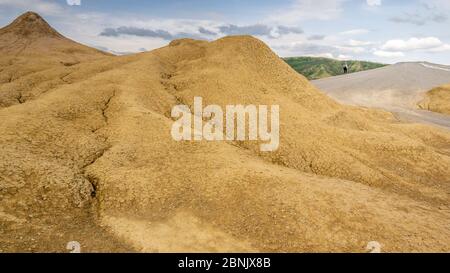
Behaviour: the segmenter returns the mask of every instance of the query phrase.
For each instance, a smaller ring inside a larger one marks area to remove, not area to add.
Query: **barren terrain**
[[[445,85],[433,89],[429,91],[425,94],[425,98],[419,103],[419,107],[423,109],[448,115],[450,115],[450,85]]]
[[[59,35],[36,14],[28,13],[0,32],[0,251],[64,252],[67,241],[79,241],[84,252],[142,251],[147,252],[364,252],[368,241],[379,241],[384,252],[450,252],[450,132],[443,128],[416,123],[402,123],[389,112],[339,104],[316,88],[273,53],[263,42],[248,36],[228,37],[211,42],[184,39],[171,42],[168,46],[150,52],[126,56],[110,56],[75,43]],[[272,153],[260,153],[258,142],[175,142],[170,135],[172,107],[181,103],[191,105],[195,96],[202,96],[205,104],[280,105],[280,149]],[[15,50],[22,43],[24,50]]]
[[[342,103],[352,105],[383,109],[392,112],[398,118],[404,121],[411,122],[416,122],[436,125],[450,129],[450,117],[424,109],[419,109],[418,105],[424,98],[426,92],[435,87],[450,83],[450,67],[446,66],[421,62],[416,63],[401,63],[368,71],[361,72],[314,81],[313,84],[330,96]]]

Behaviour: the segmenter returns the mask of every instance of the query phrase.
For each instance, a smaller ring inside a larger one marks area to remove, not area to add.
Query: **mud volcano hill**
[[[228,37],[214,41],[177,40],[162,48],[146,53],[127,56],[107,56],[49,32],[37,40],[62,39],[68,51],[55,47],[34,55],[25,50],[18,53],[8,66],[2,65],[1,78],[13,77],[13,81],[3,81],[0,86],[0,229],[0,247],[2,251],[49,251],[64,252],[68,241],[80,241],[83,251],[207,252],[266,251],[289,252],[364,252],[368,241],[379,241],[386,252],[431,251],[448,252],[450,243],[450,212],[449,208],[450,180],[450,133],[446,130],[419,124],[402,124],[387,112],[340,105],[322,93],[280,59],[262,41],[246,36]],[[257,142],[175,142],[169,134],[173,121],[170,117],[172,107],[181,103],[191,105],[195,96],[202,96],[205,104],[280,105],[281,132],[280,149],[272,153],[261,153]],[[47,63],[44,69],[22,71],[41,62],[47,56],[80,60],[76,65],[66,66],[59,62]],[[32,34],[25,30],[18,38],[28,39]],[[0,40],[9,33],[3,29]],[[16,100],[18,89],[23,99]],[[33,41],[26,47],[35,47]]]
[[[426,97],[426,93],[433,88],[450,82],[450,67],[448,66],[424,62],[404,62],[372,70],[318,80],[311,82],[317,87],[331,97],[342,103],[356,106],[373,107],[378,108],[392,112],[400,120],[407,122],[417,122],[444,127],[450,130],[450,117],[427,111],[419,110],[418,104]],[[445,105],[445,91],[441,100],[439,96],[435,97],[440,105]],[[434,104],[432,103],[430,109],[433,111]],[[442,93],[434,91],[433,94]],[[428,110],[425,106],[421,108]]]
[[[423,109],[444,114],[450,115],[450,84],[449,84],[434,88],[426,93],[424,98],[419,104],[419,108]]]
[[[0,88],[0,107],[3,107],[21,103],[43,92],[47,89],[68,81],[69,69],[63,69],[66,67],[77,65],[82,62],[99,59],[110,55],[77,43],[64,37],[51,27],[48,24],[44,19],[37,14],[32,12],[27,12],[19,17],[9,25],[0,30],[0,83],[4,85]]]

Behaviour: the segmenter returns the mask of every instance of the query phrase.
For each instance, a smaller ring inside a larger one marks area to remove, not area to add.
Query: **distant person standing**
[[[349,67],[348,66],[347,62],[346,61],[343,67],[344,73],[345,74],[349,73],[348,72]]]

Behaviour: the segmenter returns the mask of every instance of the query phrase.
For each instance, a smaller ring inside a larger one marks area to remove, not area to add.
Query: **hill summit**
[[[100,56],[110,55],[100,51],[80,44],[65,37],[53,28],[37,13],[29,11],[16,18],[13,22],[5,27],[0,29],[0,53],[4,54],[3,57],[9,60],[12,56],[10,55],[15,55],[14,58],[38,54],[46,58],[45,62],[56,60],[58,62],[62,59],[76,59],[76,61],[96,58]],[[0,62],[5,61],[2,58]]]
[[[68,76],[71,72],[68,68],[71,66],[75,66],[81,63],[111,56],[111,55],[78,43],[65,37],[53,28],[38,14],[34,12],[26,12],[20,16],[4,28],[0,28],[0,71],[0,107],[13,105],[27,100],[45,91],[47,87],[43,87],[38,84],[56,86],[70,82]],[[61,70],[60,66],[66,68]],[[1,85],[4,83],[8,83],[8,85]]]
[[[9,25],[2,29],[0,29],[0,35],[11,34],[29,38],[32,37],[47,37],[62,38],[64,37],[54,29],[38,14],[30,11],[23,14],[16,19]]]

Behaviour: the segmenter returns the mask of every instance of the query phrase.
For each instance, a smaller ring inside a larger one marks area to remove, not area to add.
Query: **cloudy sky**
[[[428,61],[436,63],[450,64],[450,0],[255,0],[167,0],[163,1],[119,0],[0,0],[0,25],[5,25],[23,12],[30,10],[40,13],[52,25],[63,34],[82,43],[119,54],[149,50],[166,45],[170,40],[185,37],[212,40],[227,35],[250,34],[263,40],[282,57],[311,55],[347,59],[357,59],[393,63],[401,61]]]

